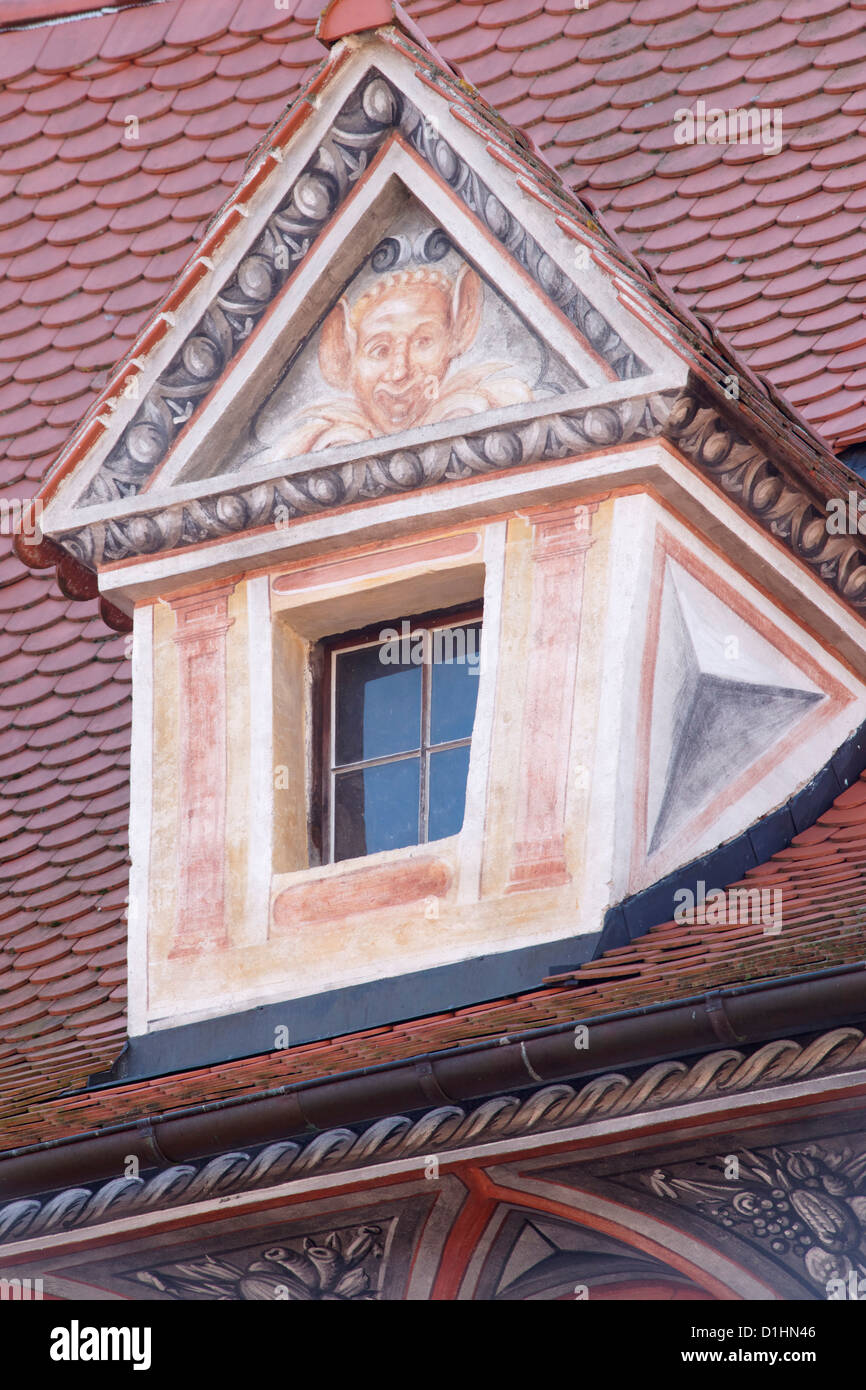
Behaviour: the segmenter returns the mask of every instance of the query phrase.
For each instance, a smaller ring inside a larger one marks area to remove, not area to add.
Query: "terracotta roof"
[[[833,0],[750,0],[734,8],[714,0],[596,0],[583,12],[567,0],[502,0],[472,5],[409,0],[406,9],[440,51],[513,123],[527,129],[547,159],[699,315],[705,315],[836,444],[866,436],[866,332],[861,310],[866,249],[859,226],[866,186],[862,42],[866,8]],[[276,9],[272,0],[215,0],[207,5],[160,2],[2,33],[0,48],[0,433],[4,493],[16,499],[30,495],[238,181],[247,158],[326,53],[312,33],[321,0],[289,0],[290,9]],[[0,911],[0,1046],[7,1144],[64,1132],[175,1093],[160,1082],[72,1101],[46,1100],[109,1064],[123,1037],[125,856],[129,672],[122,641],[94,620],[95,604],[67,603],[46,575],[28,574],[10,556],[0,562],[0,747],[4,778],[0,816],[0,875],[10,886]],[[715,980],[743,977],[741,938],[694,929],[689,965],[661,969],[663,932],[633,944],[616,963],[637,973],[631,981],[587,968],[579,992],[563,984],[524,998],[291,1052],[298,1075],[459,1043],[493,1029],[537,1026],[568,1013],[699,987],[702,968]],[[783,108],[785,153],[769,157],[753,146],[676,146],[672,113],[700,98],[724,107],[756,101]],[[838,869],[838,903],[805,904],[806,923],[796,927],[804,964],[854,958],[860,936],[849,886],[861,876],[857,835],[827,835]],[[223,1067],[172,1084],[220,1093],[287,1078],[287,1053]],[[754,942],[761,972],[791,968],[791,936],[786,927],[784,952],[774,938]],[[0,23],[15,22],[22,8],[7,0]],[[796,894],[817,884],[809,867]]]
[[[783,925],[779,935],[767,934],[761,923],[717,926],[666,924],[533,992],[253,1057],[106,1089],[56,1097],[56,1084],[46,1084],[40,1096],[5,1095],[0,1103],[1,1150],[82,1133],[207,1099],[214,1100],[320,1078],[561,1023],[577,1022],[624,1010],[679,1000],[731,985],[771,980],[863,961],[866,903],[855,890],[866,883],[866,772],[816,822],[768,862],[750,871],[738,886],[779,890]]]
[[[90,606],[62,600],[44,575],[25,575],[9,550],[9,537],[1,537],[0,610],[3,625],[0,670],[0,754],[3,776],[0,786],[0,1071],[5,1102],[81,1083],[101,1057],[106,1065],[122,1044],[125,1027],[125,897],[127,890],[126,834],[128,813],[129,669],[122,639],[109,634]],[[13,481],[5,490],[21,496],[21,484]]]

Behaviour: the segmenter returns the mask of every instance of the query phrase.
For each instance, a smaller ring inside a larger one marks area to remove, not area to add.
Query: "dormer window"
[[[404,619],[360,633],[347,634],[326,644],[324,694],[324,841],[333,862],[446,838],[459,832],[463,822],[471,739],[478,691],[481,621],[478,611],[458,615]]]

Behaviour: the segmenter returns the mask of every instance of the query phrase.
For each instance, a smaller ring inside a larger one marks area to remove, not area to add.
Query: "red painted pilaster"
[[[226,633],[234,620],[228,616],[228,600],[235,583],[227,582],[195,595],[178,598],[170,602],[178,620],[174,640],[179,651],[180,757],[178,860],[179,889],[177,922],[171,956],[177,956],[224,948],[228,943],[225,918],[225,839],[227,759]]]
[[[521,735],[518,806],[508,892],[560,885],[568,881],[564,839],[567,783],[586,552],[593,543],[591,536],[592,518],[598,503],[552,509],[533,518],[533,569],[529,658]]]

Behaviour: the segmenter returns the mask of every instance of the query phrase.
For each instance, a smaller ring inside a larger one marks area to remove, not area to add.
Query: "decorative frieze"
[[[641,1175],[640,1182],[657,1198],[694,1211],[769,1256],[814,1287],[818,1298],[843,1299],[850,1296],[852,1274],[854,1295],[858,1299],[866,1251],[866,1197],[862,1196],[866,1157],[866,1138],[858,1132],[843,1139],[823,1138],[806,1143],[745,1150],[735,1145],[714,1157],[673,1164]]]
[[[826,511],[820,508],[755,446],[742,436],[714,407],[693,390],[680,395],[667,417],[664,434],[681,453],[760,525],[788,547],[796,557],[818,573],[842,599],[861,612],[866,612],[866,553],[854,537],[829,533]]]
[[[332,510],[357,503],[517,467],[589,455],[605,448],[660,437],[677,392],[668,391],[542,416],[528,421],[482,428],[408,449],[393,449],[266,482],[228,489],[218,496],[156,508],[151,512],[99,523],[64,533],[58,541],[90,568],[167,550],[174,550]]]
[[[151,512],[64,532],[57,542],[90,568],[157,552],[182,548],[372,499],[509,468],[592,454],[602,449],[652,439],[667,439],[701,474],[728,495],[755,522],[781,542],[857,612],[866,613],[866,554],[858,537],[828,533],[826,514],[752,443],[740,435],[694,385],[683,391],[666,391],[505,426],[482,429],[408,450],[401,449],[223,493],[218,497],[156,508]]]
[[[233,1262],[212,1256],[136,1271],[135,1278],[140,1284],[179,1300],[201,1299],[227,1301],[374,1301],[378,1298],[379,1265],[384,1254],[383,1231],[377,1224],[312,1234],[288,1244],[257,1250],[251,1263],[246,1256],[243,1269]]]

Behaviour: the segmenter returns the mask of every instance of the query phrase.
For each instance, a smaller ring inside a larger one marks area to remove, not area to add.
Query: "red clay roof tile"
[[[221,108],[209,110],[192,115],[186,121],[184,132],[187,139],[212,141],[219,136],[239,130],[246,130],[247,120],[243,106],[232,106],[231,114],[225,113]],[[213,167],[203,163],[199,173],[199,188],[212,186],[214,179]],[[182,180],[186,175],[187,169],[180,172]]]
[[[12,90],[29,93],[54,84],[59,80],[57,76],[52,74],[42,74],[34,70],[27,74],[11,79],[8,84]]]
[[[34,354],[42,352],[53,340],[53,334],[50,328],[40,325],[35,327],[31,327],[26,331],[6,337],[0,341],[0,361],[8,361],[21,364]]]
[[[98,56],[112,29],[114,22],[113,15],[100,18],[74,20],[48,30],[47,38],[38,57],[38,70],[47,74],[64,74],[89,63]]]
[[[116,16],[114,23],[100,45],[99,56],[108,61],[131,60],[144,56],[160,46],[173,17],[172,6],[160,5],[137,8],[123,11]]]
[[[140,143],[121,140],[103,154],[81,164],[77,176],[80,182],[95,189],[103,186],[105,182],[122,179],[135,173],[143,163],[148,147]]]
[[[23,174],[37,170],[54,161],[61,147],[61,141],[42,135],[32,140],[26,140],[18,146],[8,146],[0,156],[0,173]],[[24,185],[18,185],[23,190]]]
[[[11,81],[24,74],[31,72],[39,55],[49,35],[44,27],[27,30],[19,30],[5,34],[0,57],[0,81]]]
[[[728,41],[716,35],[708,34],[679,48],[675,48],[665,55],[662,66],[664,71],[674,74],[688,74],[703,66],[708,66],[717,61],[722,61],[730,54]]]

